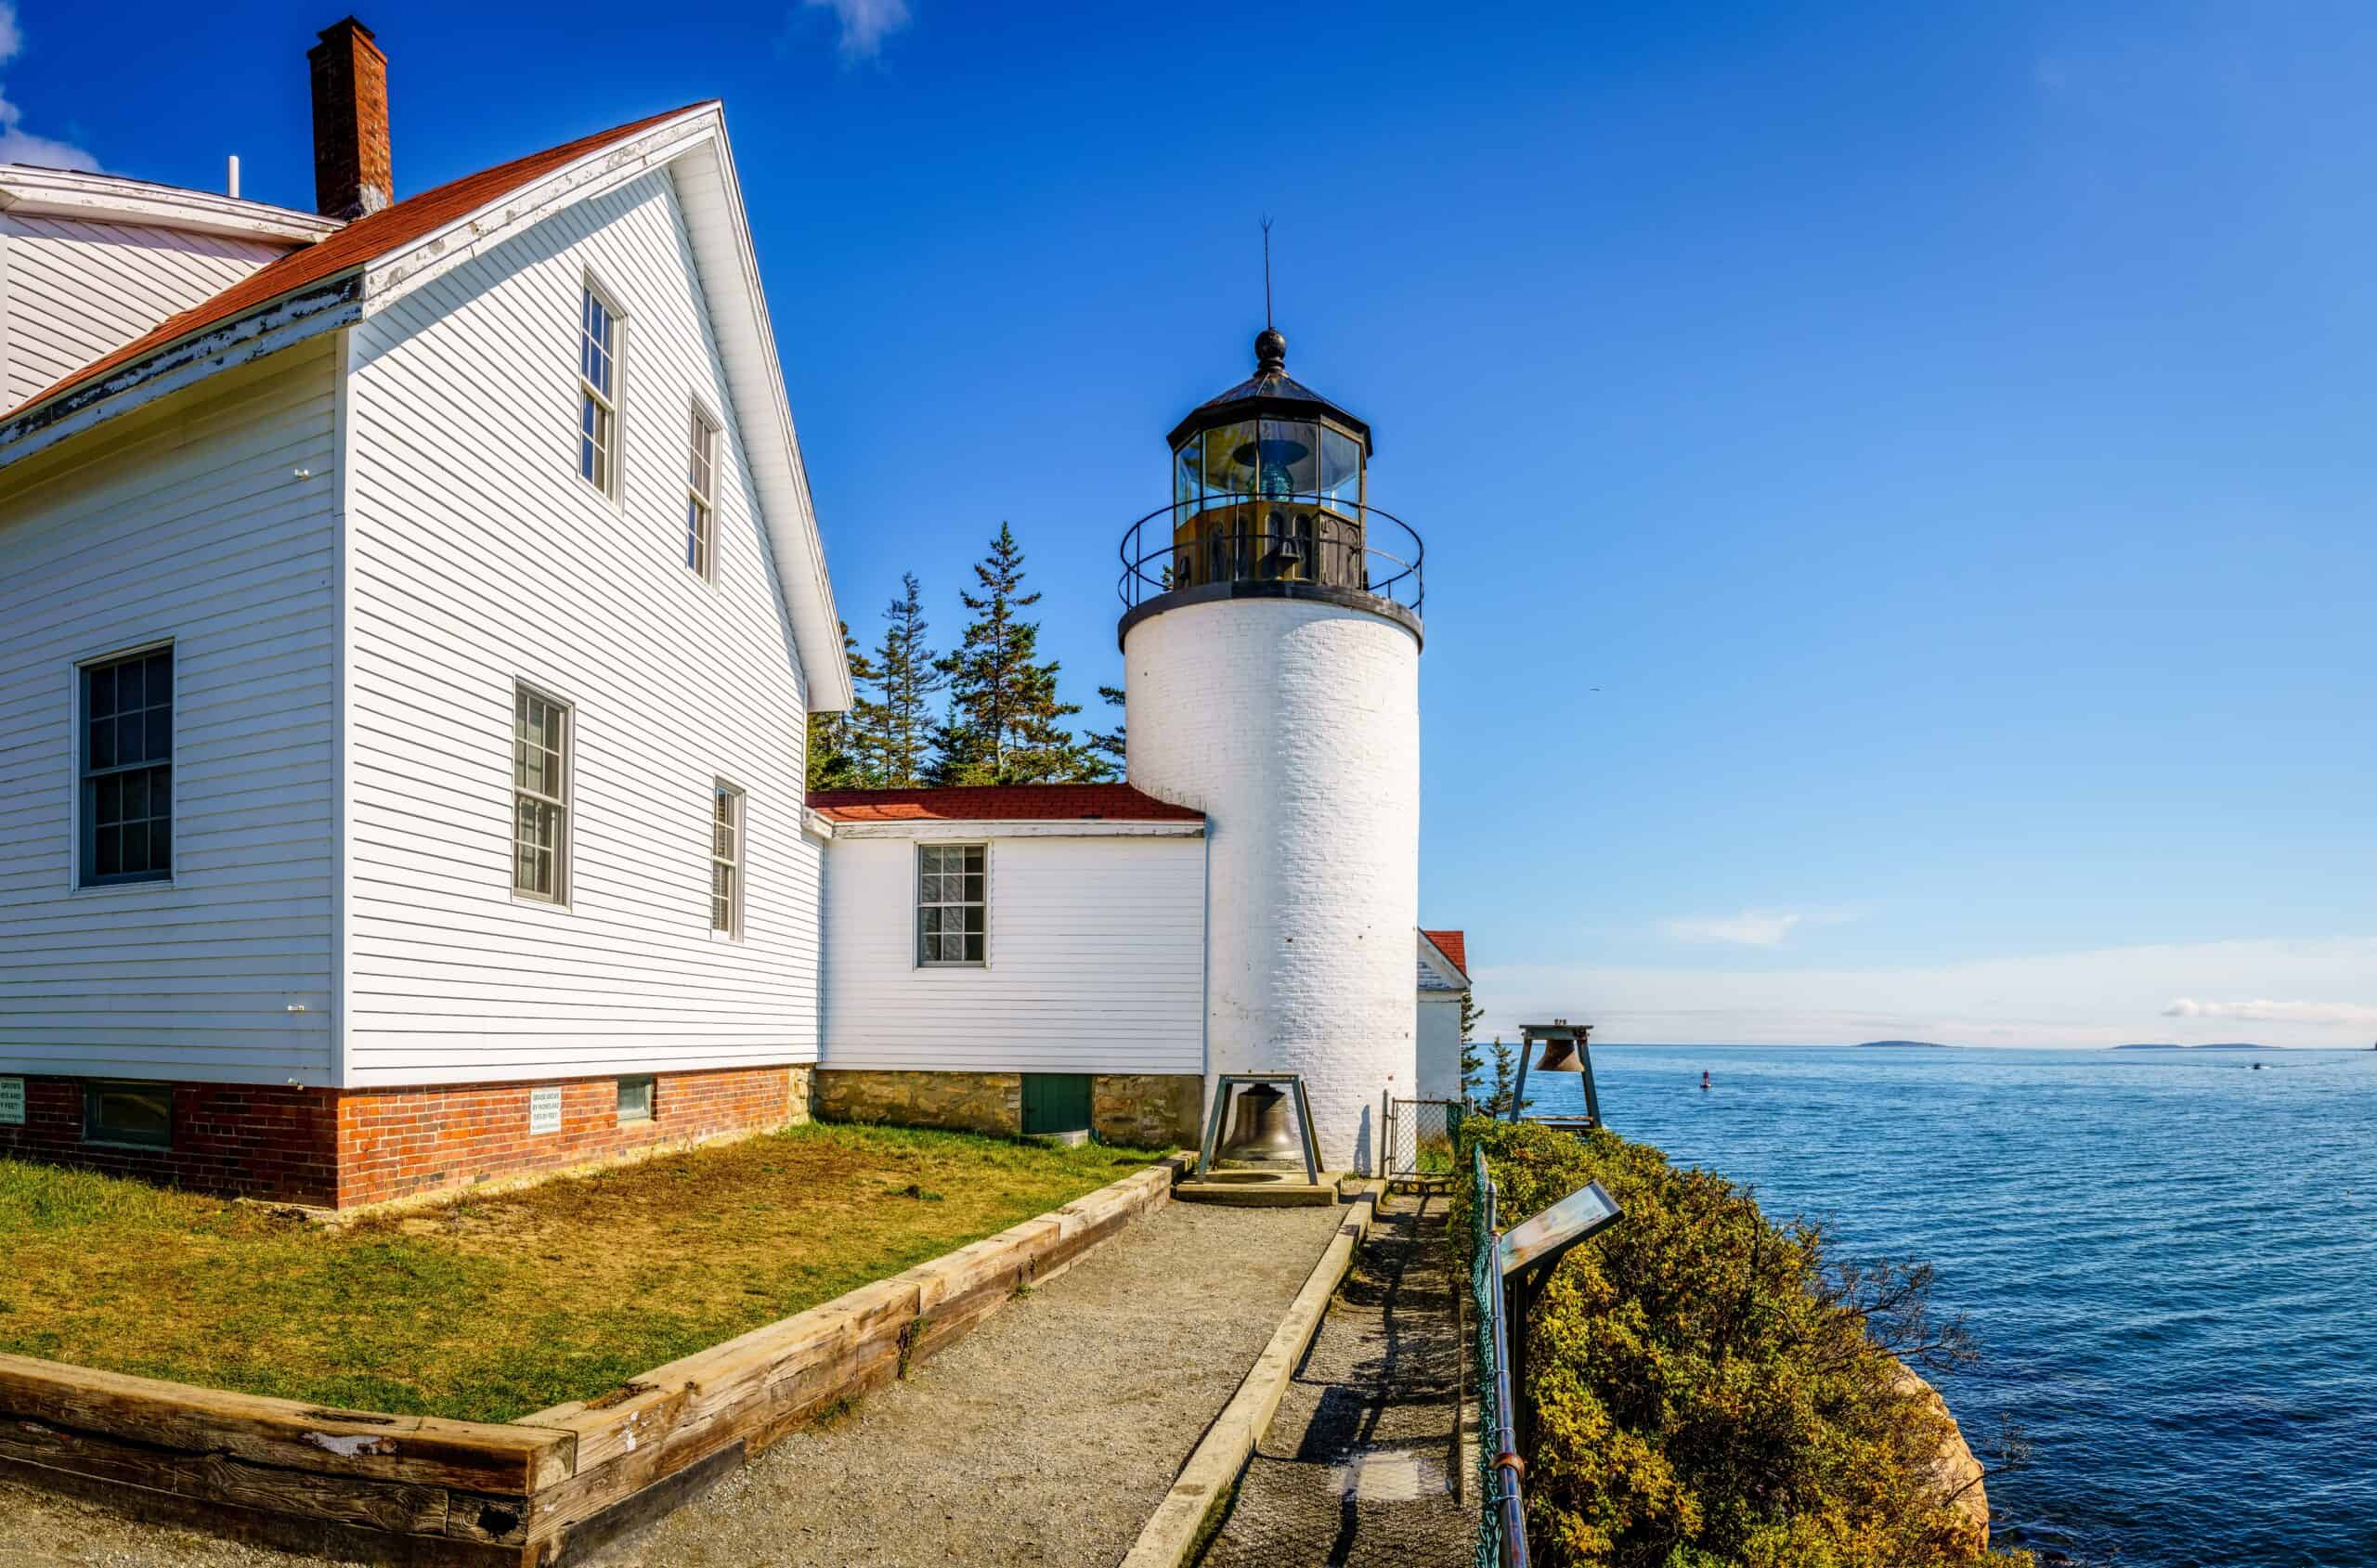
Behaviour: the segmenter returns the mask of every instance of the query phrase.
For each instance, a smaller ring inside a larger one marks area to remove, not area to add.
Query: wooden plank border
[[[551,1407],[509,1423],[478,1423],[327,1408],[0,1354],[0,1477],[100,1503],[134,1516],[269,1544],[388,1562],[552,1568],[659,1516],[828,1408],[887,1385],[969,1331],[1023,1288],[1051,1277],[1137,1217],[1164,1203],[1191,1160],[1176,1156],[986,1239],[646,1373],[605,1397]]]

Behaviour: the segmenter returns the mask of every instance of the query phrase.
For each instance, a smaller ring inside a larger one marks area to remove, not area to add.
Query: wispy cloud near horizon
[[[838,50],[846,64],[870,60],[880,57],[884,38],[908,26],[914,19],[907,0],[803,0],[803,7],[830,9],[839,24]]]
[[[64,141],[36,135],[21,129],[22,110],[0,91],[0,162],[34,164],[97,172],[101,167],[97,160],[86,150]],[[24,49],[24,39],[13,0],[0,0],[0,69],[11,64]]]
[[[1662,923],[1662,927],[1670,938],[1684,942],[1735,945],[1770,948],[1779,946],[1801,926],[1839,924],[1849,918],[1845,915],[1793,911],[1745,910],[1730,915],[1672,918]]]
[[[2273,940],[2144,946],[2008,956],[1930,965],[1782,968],[1708,965],[1484,965],[1474,970],[1483,1039],[1533,1015],[1590,1018],[1600,1040],[1633,1043],[1822,1043],[1899,1037],[1981,1045],[2098,1045],[2164,1040],[2201,1043],[2236,1037],[2244,1022],[2263,1043],[2364,1046],[2377,1029],[2377,1006],[2335,1002],[2204,1002],[2202,995],[2257,998],[2364,995],[2377,965],[2377,937],[2298,941]]]

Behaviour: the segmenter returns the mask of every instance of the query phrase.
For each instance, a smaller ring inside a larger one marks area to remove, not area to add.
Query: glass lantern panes
[[[1266,496],[1310,496],[1317,492],[1318,428],[1308,421],[1261,420],[1258,447],[1258,481],[1261,493]]]
[[[1252,421],[1240,421],[1206,431],[1201,439],[1205,494],[1208,499],[1247,496],[1254,492],[1255,424]]]
[[[82,884],[90,885],[164,879],[171,875],[174,654],[167,648],[84,667],[82,684]]]
[[[1337,507],[1349,510],[1360,503],[1361,459],[1359,445],[1354,438],[1331,427],[1322,426],[1320,439],[1319,479],[1321,492]]]
[[[981,965],[986,961],[986,847],[980,845],[925,845],[918,849],[917,960],[920,965]]]

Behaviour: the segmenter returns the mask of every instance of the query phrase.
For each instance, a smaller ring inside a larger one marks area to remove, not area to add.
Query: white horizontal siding
[[[0,473],[0,1069],[218,1081],[328,1082],[330,1068],[334,465],[332,356],[318,344],[196,387],[95,436]],[[168,637],[175,641],[174,881],[84,891],[74,888],[75,662]]]
[[[10,408],[238,281],[285,253],[286,247],[224,236],[195,234],[153,226],[77,220],[64,217],[0,215],[0,408]]]
[[[348,633],[348,1082],[365,1085],[812,1061],[816,1053],[821,844],[802,832],[806,704],[801,675],[762,541],[735,417],[669,175],[656,173],[572,207],[401,298],[356,329]],[[573,898],[560,909],[511,897],[512,722],[515,679],[575,705]],[[581,279],[590,267],[629,318],[623,363],[624,504],[602,499],[577,477],[577,362]],[[717,586],[702,584],[681,564],[687,421],[694,395],[722,420]],[[708,933],[709,793],[717,776],[746,789],[747,880],[742,941]]]
[[[828,849],[825,910],[825,1041],[819,1065],[827,1069],[1197,1073],[1203,1070],[1204,841],[1201,838],[990,838],[986,966],[919,966],[915,963],[915,842],[897,839],[836,839]],[[970,841],[960,830],[947,841]]]
[[[1418,1095],[1425,1099],[1459,1099],[1461,1094],[1460,1022],[1461,1002],[1459,993],[1423,992],[1417,997],[1415,1038]]]

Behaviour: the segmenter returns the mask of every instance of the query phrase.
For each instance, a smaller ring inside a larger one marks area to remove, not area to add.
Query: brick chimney
[[[392,201],[392,165],[385,58],[368,28],[350,16],[319,33],[319,42],[309,52],[318,211],[325,216],[351,220],[385,207]]]

